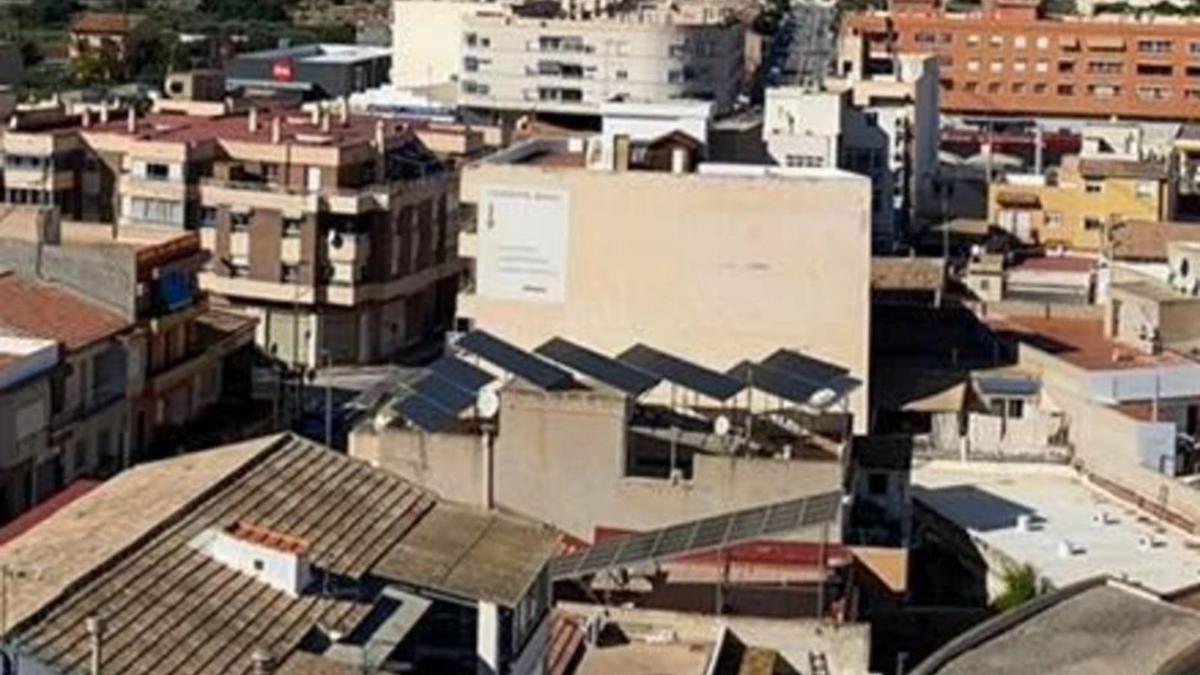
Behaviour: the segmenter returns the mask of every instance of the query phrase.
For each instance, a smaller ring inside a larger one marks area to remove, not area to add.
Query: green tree
[[[993,606],[1000,611],[1007,611],[1020,606],[1039,595],[1039,578],[1035,569],[1029,563],[1007,567],[1002,576],[1004,591],[993,601]]]

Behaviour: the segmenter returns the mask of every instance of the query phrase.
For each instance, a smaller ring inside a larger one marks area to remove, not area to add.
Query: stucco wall
[[[847,174],[834,178],[780,178],[563,170],[487,163],[470,166],[464,172],[462,201],[476,203],[486,189],[505,187],[565,192],[569,195],[564,302],[498,299],[480,282],[475,293],[459,296],[460,314],[522,346],[531,348],[558,334],[613,355],[640,341],[723,371],[746,358],[759,359],[784,346],[848,367],[866,384],[869,352],[870,183],[864,178]],[[856,431],[865,431],[867,391],[865,384],[851,398]],[[481,223],[473,245],[486,256],[486,213],[480,208]]]

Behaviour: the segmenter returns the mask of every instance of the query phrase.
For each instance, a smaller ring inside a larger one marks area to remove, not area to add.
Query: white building
[[[885,246],[895,241],[906,223],[921,224],[923,215],[935,211],[934,181],[938,164],[937,151],[939,128],[937,66],[935,58],[922,56],[901,56],[896,74],[828,80],[820,91],[798,86],[768,89],[764,109],[763,140],[770,155],[781,165],[796,167],[837,167],[869,176],[872,180],[873,240]]]
[[[552,15],[533,15],[507,5],[453,0],[397,0],[394,6],[395,35],[392,83],[399,87],[423,87],[457,80],[460,105],[481,109],[598,115],[601,103],[624,100],[658,102],[687,98],[712,101],[719,112],[731,106],[742,83],[744,43],[742,27],[726,20],[726,12],[706,4],[668,5],[597,11],[566,10]]]

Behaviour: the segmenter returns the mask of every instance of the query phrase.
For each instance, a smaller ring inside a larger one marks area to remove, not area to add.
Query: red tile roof
[[[131,323],[118,314],[82,298],[59,286],[29,280],[10,273],[0,273],[0,334],[9,333],[17,336],[49,339],[61,342],[68,351],[74,351],[114,335],[129,327]]]
[[[1097,260],[1092,258],[1073,256],[1044,256],[1038,257],[1026,258],[1016,265],[1014,269],[1053,272],[1091,272],[1097,267]]]
[[[136,14],[106,13],[99,12],[82,12],[73,18],[71,24],[71,32],[80,33],[105,34],[124,34],[133,30],[145,20],[144,16]]]

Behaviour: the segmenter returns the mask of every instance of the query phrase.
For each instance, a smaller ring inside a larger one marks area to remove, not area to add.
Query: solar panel
[[[543,389],[550,390],[563,388],[573,384],[573,378],[570,373],[548,362],[482,330],[475,330],[461,337],[456,343],[457,347],[482,358],[502,369]]]
[[[453,426],[457,420],[456,416],[441,408],[434,402],[415,392],[404,392],[393,402],[391,407],[401,416],[419,428],[427,432],[436,432],[445,430]]]
[[[976,385],[982,395],[993,396],[1032,396],[1037,394],[1040,388],[1040,383],[1034,378],[1018,375],[976,375],[975,380]]]
[[[637,344],[618,356],[618,360],[713,399],[725,401],[745,389],[742,383],[729,376],[641,344]]]
[[[535,349],[537,353],[631,396],[636,397],[657,385],[661,379],[634,367],[559,337],[555,337]]]
[[[428,366],[428,370],[451,382],[460,388],[468,391],[477,392],[483,387],[495,379],[492,375],[454,356],[448,355],[439,359]]]
[[[432,372],[428,372],[410,385],[412,389],[433,402],[445,410],[456,415],[474,404],[477,399],[477,393],[459,387],[447,380]]]
[[[727,374],[756,389],[797,404],[808,404],[813,394],[823,388],[815,384],[792,377],[780,371],[747,361],[743,361],[729,370]]]
[[[558,557],[551,561],[550,574],[555,579],[577,578],[613,569],[648,564],[682,556],[727,548],[732,545],[783,534],[799,529],[836,522],[841,506],[842,495],[838,490],[808,497],[740,511],[604,541],[586,550]]]
[[[792,377],[806,380],[821,387],[824,383],[849,374],[849,369],[813,358],[788,349],[780,349],[761,361],[760,365],[783,372]]]

